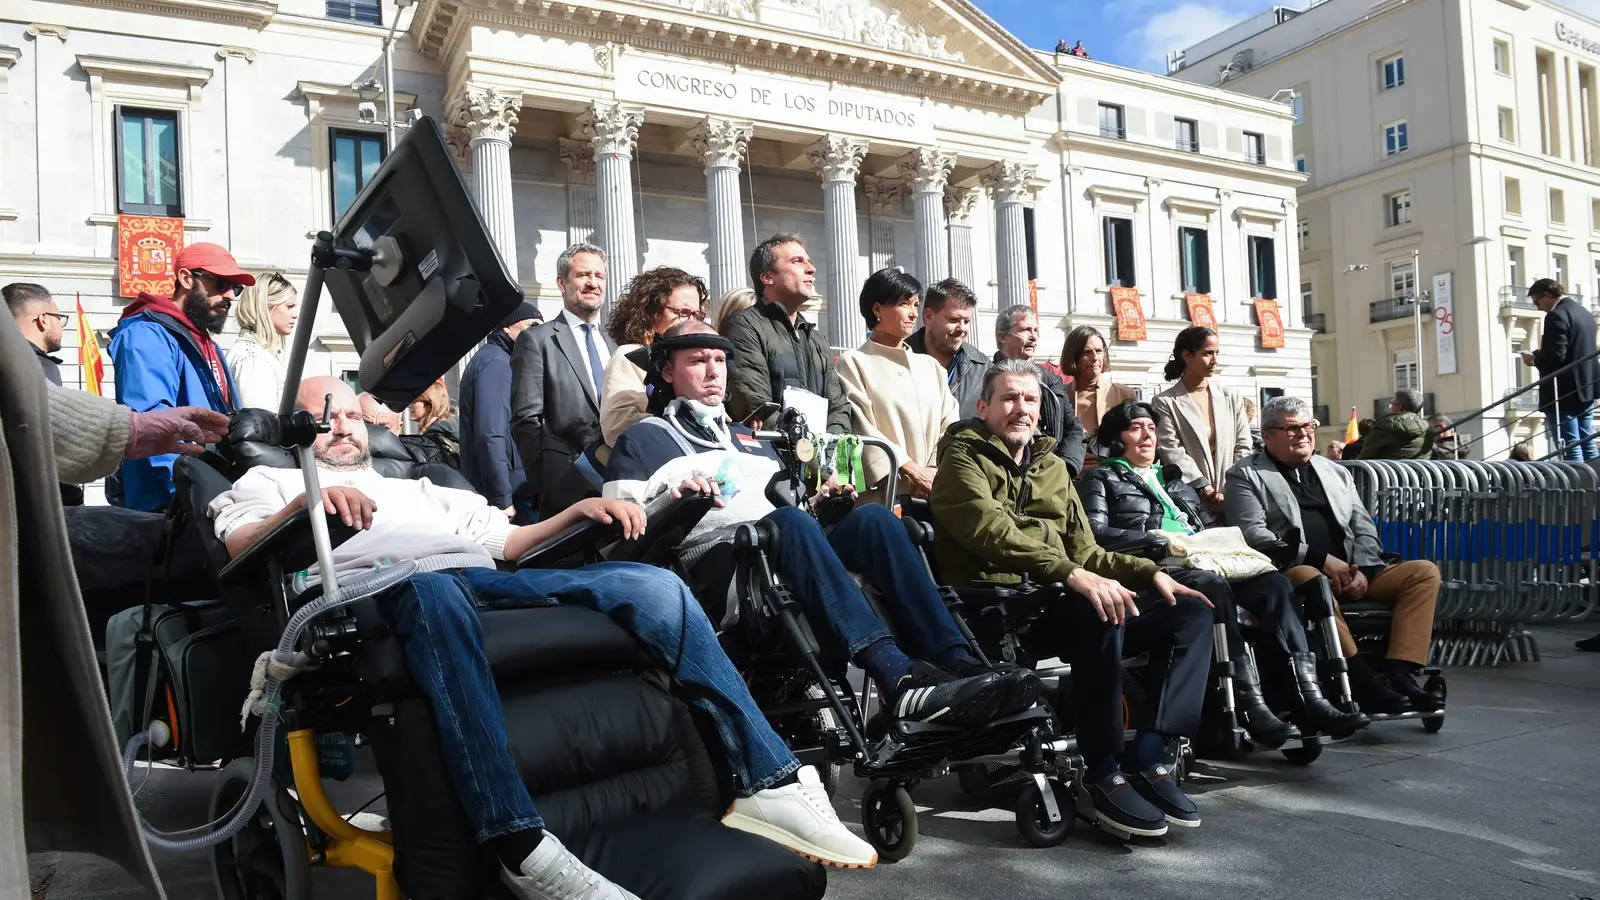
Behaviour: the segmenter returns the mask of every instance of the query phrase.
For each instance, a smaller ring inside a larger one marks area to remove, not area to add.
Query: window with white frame
[[[325,0],[325,14],[327,18],[370,25],[382,25],[382,13],[380,0]]]
[[[1600,233],[1600,199],[1591,199],[1591,232]]]
[[[1519,179],[1511,177],[1504,177],[1504,211],[1507,215],[1522,216],[1522,206]]]
[[[1293,124],[1298,125],[1303,124],[1303,100],[1301,95],[1297,92],[1290,96],[1288,103],[1293,116]]]
[[[1493,39],[1493,66],[1496,73],[1509,76],[1512,72],[1511,49],[1509,41],[1501,39]]]
[[[1498,107],[1498,135],[1500,140],[1507,142],[1515,142],[1515,120],[1514,111],[1508,107]]]
[[[1198,125],[1195,120],[1182,118],[1174,118],[1174,143],[1176,149],[1187,152],[1199,152]]]
[[[1395,391],[1406,390],[1419,390],[1419,370],[1416,351],[1411,349],[1396,351],[1393,355],[1393,379]]]
[[[1312,403],[1313,407],[1321,405],[1321,399],[1319,369],[1315,364],[1310,367],[1310,379]]]
[[[1403,153],[1408,149],[1408,123],[1404,120],[1390,123],[1383,126],[1384,142],[1384,156],[1390,157]]]
[[[1507,264],[1508,284],[1516,286],[1523,286],[1525,282],[1526,269],[1524,248],[1519,246],[1507,246]]]
[[[1243,132],[1245,160],[1257,164],[1266,164],[1264,136],[1258,133]]]
[[[1389,261],[1390,291],[1390,298],[1409,298],[1414,296],[1416,288],[1416,280],[1415,267],[1411,258]]]
[[[1567,285],[1568,257],[1564,254],[1552,254],[1552,277],[1560,284]]]
[[[1136,287],[1136,268],[1132,219],[1114,216],[1105,216],[1102,220],[1102,226],[1105,273],[1105,283],[1110,286]]]
[[[1308,219],[1299,219],[1297,223],[1297,245],[1299,250],[1303,252],[1307,250],[1309,244],[1310,228]]]
[[[1549,219],[1552,224],[1564,225],[1566,221],[1564,198],[1564,190],[1552,187],[1549,191]]]
[[[181,186],[182,169],[179,148],[179,121],[177,112],[172,110],[141,109],[118,105],[115,113],[117,173],[117,212],[123,214],[174,217],[182,217]]]
[[[1385,196],[1385,226],[1392,227],[1408,224],[1412,221],[1412,203],[1410,190],[1404,190],[1391,193]]]
[[[332,212],[334,221],[338,220],[360,192],[376,173],[385,155],[385,134],[335,128],[329,131],[333,208]]]
[[[1300,281],[1300,298],[1302,309],[1302,314],[1307,317],[1315,315],[1316,309],[1314,291],[1314,282],[1310,280]]]
[[[1396,54],[1381,61],[1380,66],[1382,81],[1384,90],[1392,90],[1404,85],[1405,77],[1404,56]]]
[[[1186,293],[1197,293],[1208,294],[1211,289],[1209,274],[1209,234],[1205,228],[1184,226],[1178,229],[1181,286]]]
[[[1248,235],[1247,240],[1247,253],[1249,268],[1249,278],[1250,296],[1254,298],[1276,299],[1276,269],[1275,242],[1273,238],[1259,235]]]
[[[1120,139],[1125,138],[1125,127],[1124,108],[1119,105],[1104,103],[1099,103],[1098,108],[1099,132],[1101,137]]]

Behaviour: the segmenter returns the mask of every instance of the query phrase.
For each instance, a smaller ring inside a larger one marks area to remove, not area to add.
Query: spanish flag
[[[81,292],[76,299],[76,320],[79,336],[79,358],[85,390],[98,396],[102,396],[103,363],[97,339],[81,303]]]
[[[1357,409],[1352,407],[1351,416],[1349,420],[1345,434],[1344,441],[1347,444],[1357,441],[1360,437]]]

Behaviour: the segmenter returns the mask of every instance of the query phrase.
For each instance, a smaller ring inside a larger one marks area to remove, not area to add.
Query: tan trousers
[[[1385,566],[1370,582],[1364,599],[1389,603],[1394,609],[1387,654],[1387,658],[1425,665],[1427,661],[1437,596],[1442,580],[1437,566],[1430,561],[1416,560]],[[1346,659],[1356,654],[1356,645],[1341,613],[1336,619],[1340,647]],[[1294,566],[1285,573],[1296,588],[1322,573],[1309,566]]]

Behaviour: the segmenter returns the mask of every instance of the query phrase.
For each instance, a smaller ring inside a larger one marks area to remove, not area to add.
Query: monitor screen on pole
[[[333,229],[337,249],[371,251],[371,268],[335,266],[326,270],[325,283],[360,358],[359,382],[384,404],[400,410],[471,351],[523,300],[520,285],[505,266],[452,159],[437,121],[424,117],[412,126]]]

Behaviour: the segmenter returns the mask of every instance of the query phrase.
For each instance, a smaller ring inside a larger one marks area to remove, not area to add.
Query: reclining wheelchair
[[[295,335],[282,414],[245,411],[209,462],[181,459],[175,469],[174,523],[198,531],[222,606],[178,609],[176,619],[195,619],[196,633],[234,634],[234,662],[287,644],[300,671],[286,682],[268,678],[263,715],[240,734],[238,704],[246,698],[249,673],[235,669],[211,683],[184,650],[140,654],[134,677],[128,765],[139,751],[189,767],[222,762],[212,813],[241,827],[212,850],[216,885],[222,898],[306,897],[313,865],[354,867],[373,875],[380,898],[501,896],[494,859],[478,847],[445,769],[430,706],[417,689],[374,582],[404,578],[409,563],[337,586],[330,551],[351,533],[323,510],[309,447],[322,426],[307,412],[290,415],[325,271],[351,334],[363,349],[362,378],[385,403],[399,403],[438,376],[521,300],[502,268],[449,160],[438,125],[427,118],[414,126],[340,224],[344,240],[318,235],[300,329]],[[591,867],[645,898],[820,898],[827,887],[824,870],[772,842],[727,828],[719,820],[731,801],[731,779],[704,722],[629,634],[603,614],[570,606],[481,612],[486,650],[523,780],[553,832]],[[252,465],[292,465],[297,451],[309,501],[232,560],[210,526],[208,505]],[[339,815],[323,790],[325,771],[348,767],[350,745],[371,745],[386,796],[390,831],[363,831]],[[652,544],[618,541],[612,526],[578,525],[529,552],[517,565],[541,567],[606,551],[613,558],[650,558]],[[427,477],[447,486],[466,486],[455,473],[412,464],[397,439],[374,430],[369,440],[375,468],[392,477]],[[673,535],[677,518],[710,501],[690,498],[650,509],[649,535]],[[199,849],[218,835],[153,836],[159,845]],[[291,575],[319,565],[329,594]],[[158,637],[141,627],[137,641],[148,651]],[[382,327],[384,318],[404,326],[398,339]],[[287,764],[266,762],[281,751]]]

